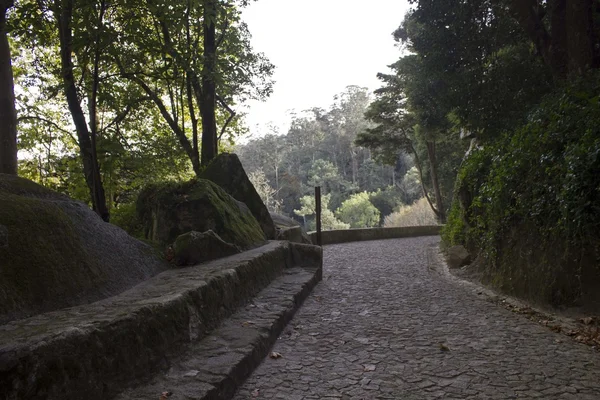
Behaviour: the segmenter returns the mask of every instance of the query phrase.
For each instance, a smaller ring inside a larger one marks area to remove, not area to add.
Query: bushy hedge
[[[458,176],[455,200],[443,233],[444,240],[453,244],[462,243],[485,259],[486,276],[492,284],[510,292],[536,300],[558,304],[576,302],[586,296],[586,284],[596,279],[600,282],[598,259],[600,243],[600,94],[600,76],[594,76],[562,88],[544,99],[539,107],[530,115],[529,123],[515,132],[508,133],[493,143],[486,143],[483,149],[473,152],[463,163]]]

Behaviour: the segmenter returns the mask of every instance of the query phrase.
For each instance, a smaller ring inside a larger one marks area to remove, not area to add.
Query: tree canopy
[[[241,10],[248,1],[223,2],[218,0],[144,1],[140,2],[93,0],[47,0],[39,2],[22,0],[17,2],[8,19],[12,43],[21,149],[31,155],[21,162],[22,173],[83,200],[89,200],[96,211],[104,218],[142,181],[199,173],[201,164],[207,164],[221,148],[231,146],[233,138],[245,131],[239,117],[234,111],[235,105],[250,99],[263,99],[271,93],[273,66],[264,55],[251,50],[249,28],[240,20]],[[90,195],[71,188],[71,182],[79,182],[78,174],[82,174]]]

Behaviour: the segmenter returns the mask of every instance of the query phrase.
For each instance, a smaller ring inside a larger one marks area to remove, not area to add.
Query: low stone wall
[[[0,399],[48,399],[75,400],[86,394],[86,400],[102,400],[110,398],[129,382],[165,367],[165,354],[176,352],[186,344],[198,341],[205,337],[240,306],[245,304],[288,268],[306,264],[319,268],[317,278],[321,277],[321,249],[316,246],[273,241],[265,246],[229,257],[191,267],[168,270],[121,294],[99,302],[38,315],[29,319],[17,320],[0,326]]]
[[[426,236],[432,236],[439,235],[443,225],[434,225],[430,226],[397,227],[387,228],[372,228],[322,231],[322,244],[324,245],[357,241],[377,240],[386,239],[407,237]],[[309,235],[313,243],[317,244],[316,232],[310,232]]]

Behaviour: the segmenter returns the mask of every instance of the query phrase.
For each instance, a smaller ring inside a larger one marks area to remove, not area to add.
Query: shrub
[[[321,196],[321,221],[323,230],[337,230],[350,228],[350,225],[338,220],[333,213],[328,207],[331,198],[331,194]],[[316,230],[316,222],[313,218],[306,221],[306,216],[310,217],[315,215],[315,196],[303,196],[300,200],[302,206],[300,210],[293,210],[296,215],[304,217],[306,222],[305,229],[308,230]]]
[[[348,199],[344,201],[336,211],[336,216],[343,222],[349,224],[351,228],[364,228],[377,226],[379,223],[380,214],[378,209],[370,202],[368,192],[355,193]]]
[[[416,226],[437,225],[438,223],[437,219],[426,198],[422,198],[409,206],[402,206],[396,211],[384,218],[384,227],[397,227]]]
[[[136,202],[119,204],[119,206],[112,209],[110,222],[115,225],[120,227],[131,235],[138,238],[143,238],[144,234],[143,225],[136,212]]]
[[[393,186],[389,186],[384,190],[378,189],[378,190],[369,194],[369,199],[372,204],[378,209],[380,216],[379,225],[383,225],[384,221],[384,217],[390,214],[399,206],[403,205],[402,198],[402,193],[397,187]]]

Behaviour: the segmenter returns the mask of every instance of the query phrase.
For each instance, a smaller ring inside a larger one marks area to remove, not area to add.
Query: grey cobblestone
[[[324,248],[324,280],[314,291],[280,337],[273,350],[282,354],[282,358],[265,360],[237,393],[234,400],[257,399],[345,399],[600,399],[600,354],[534,323],[486,301],[440,274],[427,256],[438,243],[438,236],[331,245]]]

